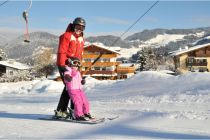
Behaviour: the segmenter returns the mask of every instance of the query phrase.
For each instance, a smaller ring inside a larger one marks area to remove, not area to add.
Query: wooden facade
[[[118,79],[123,79],[127,78],[132,75],[133,75],[135,71],[135,67],[126,67],[120,66],[121,62],[117,62],[116,60],[118,55],[121,55],[117,52],[98,45],[91,44],[91,45],[86,46],[84,49],[84,51],[82,63],[82,69],[81,67],[82,73],[89,68],[94,61],[101,53],[103,54],[100,58],[91,68],[85,75],[90,75],[90,76],[100,80],[111,79],[113,80]]]
[[[210,44],[205,44],[207,45],[202,45],[193,47],[188,49],[189,50],[185,50],[178,52],[177,52],[173,55],[174,57],[175,69],[180,73],[185,73],[189,71],[193,71],[191,72],[197,71],[201,72],[208,71],[210,70]]]

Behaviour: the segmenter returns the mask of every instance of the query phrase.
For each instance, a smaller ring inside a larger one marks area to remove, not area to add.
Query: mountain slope
[[[52,34],[45,32],[34,32],[29,34],[30,38],[30,43],[25,43],[24,40],[24,36],[21,36],[11,41],[7,44],[4,46],[2,46],[3,49],[8,56],[8,58],[17,59],[21,59],[19,60],[32,56],[35,52],[44,47],[53,48],[54,51],[57,50],[58,42],[58,37]]]
[[[102,43],[106,46],[119,46],[123,48],[129,48],[133,46],[127,41],[125,41],[116,36],[110,35],[106,35],[108,36],[104,36],[90,37],[86,38],[86,42],[87,41],[91,43],[98,42]]]
[[[127,50],[123,52],[125,52],[129,49],[134,54],[143,47],[147,47],[162,48],[165,53],[177,50],[181,47],[184,47],[191,44],[196,44],[193,42],[198,42],[199,39],[201,44],[207,42],[201,38],[210,34],[210,27],[204,27],[206,28],[184,29],[159,29],[145,30],[141,32],[138,32],[124,39],[124,40],[116,36],[110,35],[105,36],[89,37],[85,38],[86,42],[94,43],[98,42],[110,47],[114,46],[118,46],[122,48],[122,50]],[[21,36],[9,42],[4,46],[0,46],[5,52],[8,56],[8,58],[17,59],[21,61],[31,58],[34,54],[44,47],[53,48],[55,54],[56,53],[58,44],[58,36],[53,35],[46,32],[35,32],[30,34],[30,43],[23,42],[25,36]],[[123,57],[125,56],[120,56]]]
[[[205,36],[194,43],[193,44],[194,46],[199,45],[210,43],[210,34],[209,34],[205,35]]]

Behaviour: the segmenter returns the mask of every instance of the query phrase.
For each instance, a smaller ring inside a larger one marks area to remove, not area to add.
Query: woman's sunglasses
[[[75,25],[75,29],[77,30],[84,31],[85,27],[80,25]]]

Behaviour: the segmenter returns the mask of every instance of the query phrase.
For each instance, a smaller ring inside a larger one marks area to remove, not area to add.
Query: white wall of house
[[[13,76],[17,74],[18,72],[19,71],[13,68],[7,67],[6,68],[6,75],[9,76]]]

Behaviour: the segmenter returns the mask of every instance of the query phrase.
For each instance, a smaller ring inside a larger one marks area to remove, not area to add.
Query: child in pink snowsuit
[[[64,81],[69,95],[74,104],[74,114],[76,118],[76,120],[83,120],[92,119],[94,118],[90,115],[89,104],[87,97],[86,97],[82,88],[82,84],[85,84],[85,79],[82,79],[80,71],[79,72],[80,63],[79,59],[75,58],[71,58],[67,61],[69,61],[69,64],[67,68],[66,66],[67,71],[65,71],[64,76]]]

